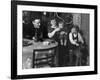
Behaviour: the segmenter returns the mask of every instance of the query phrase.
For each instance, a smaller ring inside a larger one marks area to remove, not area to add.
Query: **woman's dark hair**
[[[51,20],[55,20],[57,22],[56,18],[54,17],[52,17],[49,19],[48,26],[51,26]]]
[[[51,21],[52,20],[56,20],[56,18],[55,17],[51,17],[50,20]]]
[[[74,26],[70,29],[75,28],[78,33],[79,31],[79,26],[77,25],[72,25]]]

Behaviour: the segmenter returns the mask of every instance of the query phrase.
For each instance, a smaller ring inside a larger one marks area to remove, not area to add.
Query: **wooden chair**
[[[52,48],[46,49],[37,49],[33,50],[33,68],[37,68],[46,67],[55,67],[56,65],[56,59],[55,61],[56,57],[56,47]]]
[[[76,57],[75,66],[81,66],[82,64],[81,63],[82,59],[81,58],[81,54],[82,54],[80,50],[80,46],[75,52],[74,54]]]

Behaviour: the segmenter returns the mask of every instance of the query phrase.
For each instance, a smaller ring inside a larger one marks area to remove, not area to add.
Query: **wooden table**
[[[23,40],[23,41],[27,41],[30,45],[26,46],[23,46],[22,53],[22,62],[23,66],[22,64],[23,69],[25,69],[29,68],[27,69],[32,68],[33,52],[35,50],[40,50],[43,49],[41,50],[45,49],[54,48],[58,46],[58,43],[57,42],[51,43],[48,45],[45,44],[46,41],[50,41],[48,42],[52,41],[49,39],[45,40],[42,42],[34,42],[34,40],[24,39]]]

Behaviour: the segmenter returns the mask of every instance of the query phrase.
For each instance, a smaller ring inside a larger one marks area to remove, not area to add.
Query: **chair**
[[[81,66],[81,54],[80,49],[72,50],[74,49],[69,49],[69,56],[68,54],[69,58],[69,61],[68,66],[79,66],[77,65]]]
[[[37,49],[33,50],[33,68],[37,68],[46,67],[55,67],[56,65],[56,59],[55,61],[56,53],[56,47],[52,48],[46,49]]]
[[[68,60],[67,63],[68,61],[67,66],[73,66],[73,50],[71,49],[69,49],[68,52],[69,53],[64,56],[69,59],[66,60]]]

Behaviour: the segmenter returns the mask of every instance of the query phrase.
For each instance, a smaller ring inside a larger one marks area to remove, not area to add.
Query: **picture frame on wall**
[[[84,75],[97,74],[97,6],[95,5],[76,4],[54,3],[43,2],[25,1],[11,1],[11,78],[14,79],[36,78],[49,77],[67,76]],[[60,23],[63,23],[64,29],[61,29],[62,33],[58,29],[58,37],[52,39],[49,34],[52,29],[48,29],[53,26],[52,25],[52,24],[56,24],[57,28],[59,27]],[[71,35],[73,31],[73,27],[75,28],[76,26],[76,32],[81,35],[81,41],[78,36],[76,40],[76,38],[71,38]],[[63,44],[62,46],[60,41],[63,39]],[[71,44],[69,43],[73,43],[74,47],[69,45]],[[64,34],[63,38],[62,38],[63,37],[59,34]],[[77,43],[80,45],[79,46],[75,44]],[[38,27],[40,28],[36,28],[36,25]],[[81,43],[78,42],[80,40]],[[78,41],[74,43],[74,41]]]

